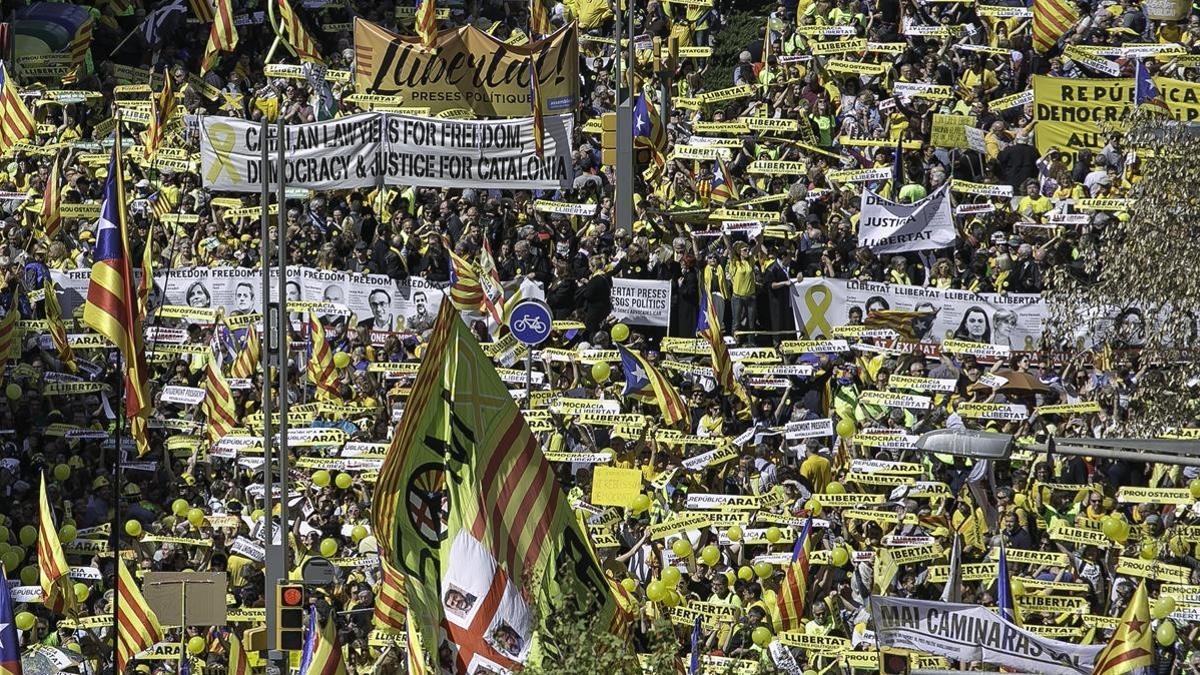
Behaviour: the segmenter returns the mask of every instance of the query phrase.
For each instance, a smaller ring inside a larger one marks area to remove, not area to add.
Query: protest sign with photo
[[[919,324],[917,338],[924,343],[940,343],[946,339],[959,339],[1026,350],[1034,349],[1041,339],[1048,312],[1046,304],[1037,294],[978,294],[967,291],[826,278],[808,278],[793,286],[791,297],[797,327],[811,338],[829,336],[834,326],[862,321],[872,310],[907,310],[937,312],[935,316]]]

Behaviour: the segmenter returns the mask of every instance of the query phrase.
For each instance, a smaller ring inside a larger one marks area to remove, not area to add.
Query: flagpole
[[[119,373],[118,402],[115,418],[114,478],[113,483],[113,512],[112,531],[117,545],[113,556],[117,565],[124,564],[120,555],[122,534],[120,515],[120,505],[122,474],[122,466],[121,453],[123,448],[122,427],[122,419],[125,414],[126,380],[123,373]],[[113,626],[113,654],[112,659],[115,671],[117,661],[117,623],[119,615],[120,589],[119,569],[115,580],[112,604]],[[122,124],[121,117],[118,110],[116,117],[113,171],[120,172],[124,169],[121,162]],[[123,219],[125,214],[120,214],[119,233],[121,237],[125,236]],[[118,180],[119,174],[112,179],[123,188],[123,181]],[[133,302],[135,298],[126,298],[126,302]],[[117,195],[123,199],[125,194]]]

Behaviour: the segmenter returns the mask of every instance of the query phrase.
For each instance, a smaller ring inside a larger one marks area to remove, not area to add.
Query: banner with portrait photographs
[[[921,328],[918,337],[921,342],[939,344],[948,339],[987,343],[1022,351],[1034,350],[1040,342],[1048,314],[1047,304],[1036,294],[981,294],[972,292],[849,280],[810,278],[792,286],[791,299],[797,328],[811,339],[830,337],[834,326],[861,322],[871,310],[931,310],[937,314]]]
[[[289,303],[324,303],[312,309],[328,323],[343,317],[354,324],[378,332],[424,331],[430,329],[445,295],[444,289],[416,276],[399,282],[384,275],[365,275],[295,266],[287,269],[285,287]],[[201,267],[157,272],[148,303],[152,310],[164,305],[183,306],[199,309],[222,309],[226,317],[261,312],[261,273],[254,269]],[[64,314],[69,316],[85,302],[91,270],[50,271]],[[305,310],[289,312],[294,324],[305,320]],[[271,274],[273,281],[277,274],[273,269]]]

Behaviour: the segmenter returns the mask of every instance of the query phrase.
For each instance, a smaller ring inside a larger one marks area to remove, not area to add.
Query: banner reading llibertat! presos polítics
[[[403,36],[360,18],[354,24],[356,63],[355,83],[358,92],[402,96],[404,105],[428,107],[434,113],[449,109],[468,108],[479,117],[519,117],[531,114],[530,58],[536,62],[544,114],[564,113],[575,109],[579,95],[579,48],[575,25],[571,24],[541,39],[522,45],[508,44],[469,25],[439,32],[434,49],[426,50],[415,36]]]

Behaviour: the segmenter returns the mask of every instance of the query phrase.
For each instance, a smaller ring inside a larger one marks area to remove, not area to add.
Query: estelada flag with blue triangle
[[[16,626],[12,602],[7,583],[7,570],[0,565],[0,579],[4,582],[3,591],[0,595],[0,675],[22,675],[18,632]]]

